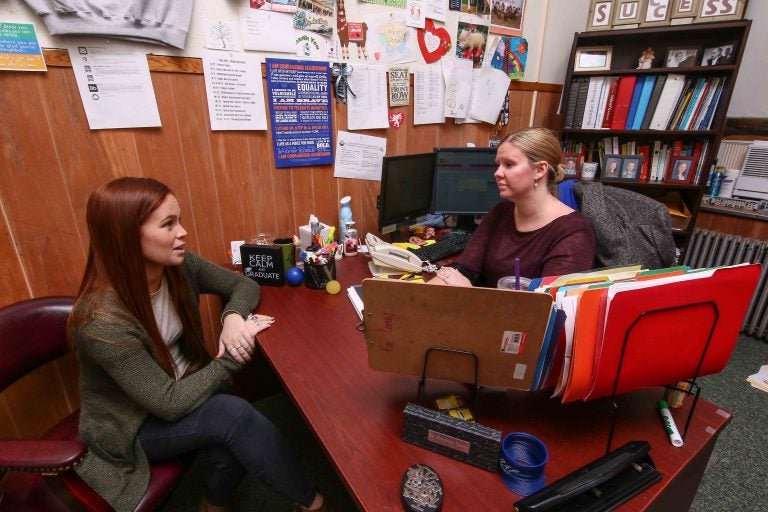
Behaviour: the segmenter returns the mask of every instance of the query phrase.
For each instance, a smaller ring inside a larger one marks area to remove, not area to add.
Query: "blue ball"
[[[304,275],[302,270],[296,267],[292,267],[287,270],[285,274],[285,278],[288,283],[293,286],[297,286],[301,284],[303,280]]]

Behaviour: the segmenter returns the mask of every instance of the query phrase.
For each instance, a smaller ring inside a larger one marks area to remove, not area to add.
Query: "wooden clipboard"
[[[376,370],[402,374],[421,376],[426,351],[433,347],[456,349],[475,353],[478,359],[478,384],[524,390],[531,388],[553,306],[553,300],[548,294],[497,289],[436,286],[393,280],[365,279],[363,283],[364,308],[364,330],[368,348],[369,367]],[[430,355],[426,377],[474,383],[474,363],[472,358],[463,355],[436,351]]]

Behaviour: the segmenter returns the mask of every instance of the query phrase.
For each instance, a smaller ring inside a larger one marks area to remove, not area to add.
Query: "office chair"
[[[74,472],[73,468],[82,461],[88,449],[78,438],[79,411],[74,411],[57,424],[40,439],[0,439],[0,511],[48,511],[53,512],[79,510],[93,512],[108,512],[114,510]],[[15,303],[0,309],[0,392],[33,370],[70,352],[66,334],[67,321],[75,301],[74,297],[41,297]],[[189,460],[184,458],[151,465],[149,487],[134,512],[152,510],[163,502],[183,473]]]
[[[665,205],[657,200],[634,191],[596,182],[577,180],[565,180],[558,184],[558,193],[560,200],[582,213],[591,224],[595,232],[596,244],[595,268],[640,264],[647,269],[664,268],[676,263],[676,248],[669,214]]]

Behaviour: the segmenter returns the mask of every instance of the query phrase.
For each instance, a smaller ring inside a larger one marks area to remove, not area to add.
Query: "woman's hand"
[[[438,281],[433,284],[443,284],[451,286],[468,287],[472,287],[471,282],[463,274],[453,267],[441,267],[436,274],[436,278],[429,282]]]
[[[218,358],[223,356],[225,352],[230,354],[240,365],[244,364],[250,361],[252,353],[255,347],[255,333],[251,332],[252,327],[248,325],[255,322],[244,320],[239,314],[233,313],[225,316],[223,327],[219,340],[219,349],[216,357]]]
[[[259,333],[270,327],[275,321],[274,317],[269,316],[265,315],[260,315],[254,314],[250,315],[246,322],[246,325],[250,333],[255,337]]]

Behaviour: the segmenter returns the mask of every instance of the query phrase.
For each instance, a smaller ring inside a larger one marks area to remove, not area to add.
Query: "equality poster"
[[[333,163],[330,70],[328,62],[316,61],[303,61],[267,58],[265,62],[266,66],[269,103],[272,128],[273,147],[276,167],[313,166]]]

